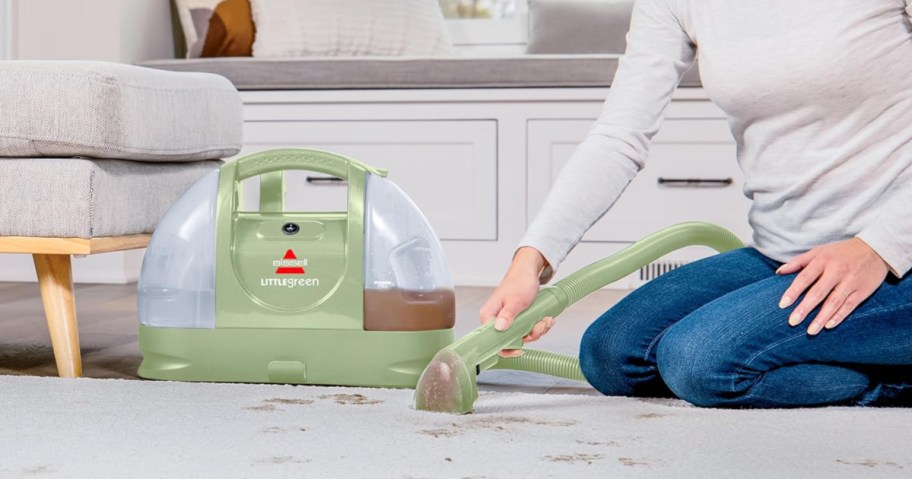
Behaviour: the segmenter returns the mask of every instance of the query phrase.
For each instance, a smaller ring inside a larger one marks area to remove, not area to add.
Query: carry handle
[[[278,171],[293,170],[307,170],[331,175],[345,180],[349,178],[351,168],[386,177],[387,170],[373,167],[351,158],[342,155],[315,149],[277,149],[252,154],[236,160],[236,181],[241,181],[248,178]]]

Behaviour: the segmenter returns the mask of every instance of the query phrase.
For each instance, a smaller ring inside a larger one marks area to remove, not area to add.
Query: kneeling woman
[[[720,407],[791,407],[825,405],[886,405],[902,403],[906,384],[912,384],[912,245],[912,49],[912,0],[801,2],[731,2],[723,0],[637,0],[626,50],[600,118],[570,159],[516,253],[504,279],[480,311],[481,321],[496,321],[495,328],[506,329],[585,232],[611,206],[646,161],[650,141],[681,77],[698,56],[704,89],[728,117],[751,205],[752,246],[691,263],[645,284],[595,321],[583,337],[580,354],[583,372],[594,387],[606,395],[676,396],[698,405]],[[525,339],[536,340],[553,325],[552,318],[544,318]]]

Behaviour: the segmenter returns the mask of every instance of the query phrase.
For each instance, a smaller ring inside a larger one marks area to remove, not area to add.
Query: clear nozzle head
[[[475,371],[469,369],[462,357],[451,349],[443,349],[437,353],[419,378],[414,397],[416,409],[420,410],[456,414],[466,414],[473,410],[474,402],[478,396]]]

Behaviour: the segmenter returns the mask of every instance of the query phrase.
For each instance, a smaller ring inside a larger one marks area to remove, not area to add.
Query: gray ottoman
[[[125,65],[94,62],[0,62],[0,153],[0,252],[33,254],[59,375],[65,377],[82,376],[71,269],[71,254],[83,255],[144,247],[162,214],[195,180],[222,164],[218,159],[236,154],[241,148],[242,115],[239,94],[227,79],[212,74],[167,72]]]

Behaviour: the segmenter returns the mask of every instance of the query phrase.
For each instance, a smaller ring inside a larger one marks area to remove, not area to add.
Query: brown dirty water
[[[394,289],[364,289],[364,329],[375,331],[418,331],[448,329],[455,325],[455,294],[453,290],[447,289],[425,291]]]
[[[570,463],[582,463],[591,464],[595,461],[605,458],[602,454],[594,454],[578,453],[576,454],[550,455],[543,458],[551,462]]]
[[[361,394],[333,394],[329,395],[318,396],[320,399],[333,400],[338,404],[347,405],[370,405],[383,403],[383,401],[368,398]]]

